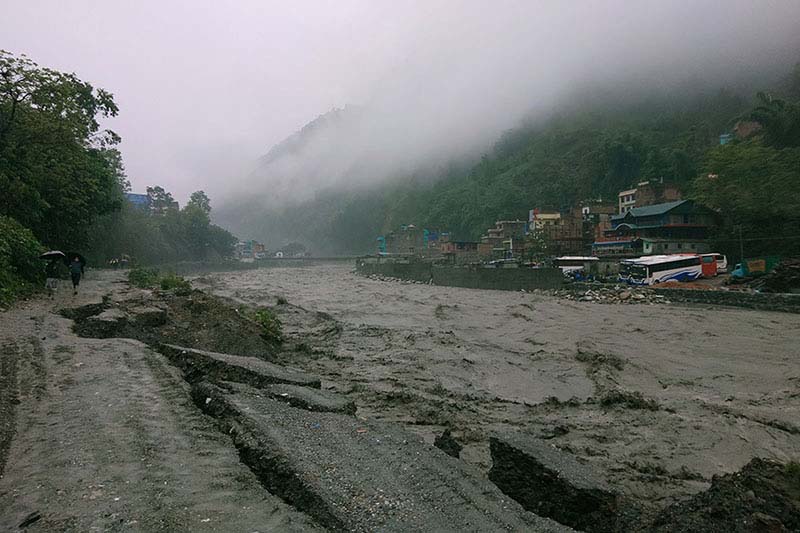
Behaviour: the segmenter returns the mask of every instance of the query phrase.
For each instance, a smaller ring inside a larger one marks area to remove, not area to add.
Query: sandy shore
[[[677,305],[608,305],[560,300],[551,296],[375,281],[354,275],[349,264],[332,264],[309,267],[275,268],[204,276],[194,281],[197,286],[250,305],[276,307],[288,334],[288,347],[300,349],[283,354],[292,364],[322,375],[330,387],[348,394],[358,403],[360,416],[401,422],[430,441],[447,426],[465,447],[462,458],[486,470],[489,466],[487,437],[494,432],[521,430],[546,439],[598,468],[622,492],[662,505],[707,487],[712,475],[736,471],[755,456],[787,461],[800,459],[800,322],[797,315],[765,311]],[[289,303],[275,306],[279,296]]]

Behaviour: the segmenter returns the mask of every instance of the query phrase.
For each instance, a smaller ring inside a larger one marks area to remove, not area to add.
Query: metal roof
[[[639,207],[633,207],[624,214],[621,214],[611,217],[612,220],[620,220],[629,215],[635,217],[651,216],[664,214],[681,205],[687,202],[689,200],[679,200],[677,201]]]

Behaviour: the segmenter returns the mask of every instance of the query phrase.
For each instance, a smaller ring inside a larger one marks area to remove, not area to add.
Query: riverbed
[[[286,338],[283,362],[323,375],[325,387],[345,393],[359,405],[358,417],[397,421],[431,441],[447,427],[464,448],[460,457],[486,471],[490,465],[487,438],[494,433],[521,431],[571,453],[596,468],[624,493],[663,504],[706,488],[712,475],[736,471],[756,456],[788,461],[800,459],[800,362],[800,321],[796,314],[707,306],[671,304],[610,305],[565,300],[548,294],[466,289],[374,280],[358,276],[348,263],[334,263],[211,274],[194,279],[194,285],[246,305],[271,307],[283,321]]]

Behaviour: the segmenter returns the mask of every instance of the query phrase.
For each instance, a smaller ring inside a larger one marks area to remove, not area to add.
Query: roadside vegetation
[[[171,291],[181,295],[189,294],[192,290],[190,282],[184,278],[173,273],[160,273],[158,269],[153,268],[137,267],[129,271],[128,278],[130,284],[139,288],[158,289],[165,291]]]
[[[262,330],[261,337],[270,344],[276,345],[280,345],[283,341],[282,324],[277,315],[268,309],[259,309],[253,314],[254,320],[258,323]]]
[[[7,305],[19,297],[29,295],[40,287],[44,279],[44,271],[39,256],[42,252],[42,247],[31,231],[12,218],[0,215],[0,305]]]
[[[137,207],[127,202],[118,210],[98,218],[89,241],[90,257],[95,264],[102,264],[110,259],[127,255],[136,265],[153,265],[186,261],[219,261],[231,256],[237,239],[229,232],[211,222],[211,199],[202,191],[194,192],[185,206],[179,208],[171,194],[162,187],[148,187],[146,192],[149,199],[149,207]]]
[[[133,263],[146,264],[180,261],[199,261],[228,257],[237,238],[210,222],[211,200],[200,190],[180,210],[169,192],[158,186],[147,188],[152,201],[149,209],[136,209],[124,200],[124,193],[131,191],[117,146],[121,140],[115,132],[99,127],[103,119],[116,116],[119,110],[111,93],[69,74],[39,66],[29,58],[0,50],[0,226],[0,303],[8,303],[40,286],[44,277],[44,263],[36,258],[45,249],[80,251],[89,259],[89,266],[104,266],[109,259],[127,256]]]

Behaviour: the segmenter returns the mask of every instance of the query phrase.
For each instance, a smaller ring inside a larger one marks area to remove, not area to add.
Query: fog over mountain
[[[222,220],[233,225],[233,229],[267,239],[267,227],[241,222],[242,204],[268,211],[308,201],[326,191],[374,186],[413,175],[429,180],[453,162],[472,162],[488,151],[504,130],[582,105],[612,105],[651,97],[676,98],[725,87],[747,93],[797,61],[800,41],[794,29],[800,27],[800,9],[792,4],[775,4],[773,10],[764,10],[751,3],[683,3],[627,5],[607,2],[568,6],[552,4],[506,3],[495,6],[438,4],[424,13],[410,13],[404,41],[397,43],[394,68],[372,84],[365,97],[334,110],[320,110],[320,116],[276,146],[237,179],[222,200]]]
[[[121,113],[107,124],[123,137],[122,152],[134,190],[161,184],[183,202],[193,190],[205,189],[223,220],[233,220],[243,201],[269,209],[312,199],[324,189],[377,185],[412,175],[427,180],[452,164],[478,160],[506,130],[526,119],[534,121],[599,95],[620,101],[655,92],[668,97],[699,88],[758,84],[758,77],[785,70],[800,50],[800,3],[792,0],[764,2],[747,0],[538,2],[507,0],[497,2],[446,0],[427,2],[376,2],[353,0],[323,4],[245,0],[229,3],[182,1],[168,2],[100,3],[83,0],[68,2],[6,1],[0,21],[1,47],[29,55],[42,65],[73,71],[114,93]],[[322,122],[300,134],[292,150],[280,143],[322,115]],[[239,225],[244,237],[268,238],[261,233]]]

